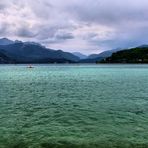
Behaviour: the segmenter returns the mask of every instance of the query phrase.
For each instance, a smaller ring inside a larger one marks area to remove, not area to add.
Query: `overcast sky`
[[[136,46],[142,44],[148,44],[148,0],[0,0],[0,37],[6,37],[15,40],[31,41],[35,41],[45,45],[48,47],[56,49],[62,49],[70,52],[75,51],[79,51],[86,54],[93,53],[98,53],[102,51],[116,48],[120,47],[123,48]]]

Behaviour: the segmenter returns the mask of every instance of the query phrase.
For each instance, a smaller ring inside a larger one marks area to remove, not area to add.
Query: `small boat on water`
[[[33,65],[30,65],[26,67],[29,68],[30,68],[30,69],[35,67],[31,66]]]

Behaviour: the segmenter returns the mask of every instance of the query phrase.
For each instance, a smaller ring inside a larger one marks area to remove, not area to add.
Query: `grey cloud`
[[[89,22],[93,22],[100,23],[106,25],[118,25],[117,23],[121,24],[122,23],[126,23],[126,21],[138,21],[148,19],[147,11],[148,3],[146,0],[139,1],[133,0],[129,1],[127,0],[123,1],[115,0],[95,0],[97,1],[88,0],[86,1],[82,0],[82,1],[78,3],[74,3],[73,5],[69,5],[67,9],[72,12],[72,14],[76,15],[77,18],[83,21]]]
[[[38,32],[37,39],[40,40],[45,40],[49,38],[52,38],[56,32],[57,28],[56,27],[42,26],[38,26],[37,28]]]
[[[147,31],[148,27],[148,18],[147,11],[148,3],[146,0],[138,1],[132,1],[134,0],[128,1],[124,0],[126,1],[109,0],[111,1],[105,0],[103,1],[97,0],[92,3],[92,2],[93,1],[89,0],[83,5],[82,4],[84,1],[80,4],[81,3],[74,3],[76,4],[70,6],[69,9],[72,13],[79,21],[88,23],[93,24],[103,25],[114,29],[114,35],[112,36],[108,36],[108,38],[97,38],[99,32],[88,34],[86,38],[85,38],[89,43],[93,45],[97,45],[103,48],[104,48],[129,47],[136,46],[140,44],[148,43],[148,36]]]
[[[41,26],[37,26],[36,30],[38,30],[38,32],[37,39],[40,40],[45,40],[51,38],[56,38],[58,40],[63,40],[70,39],[74,38],[71,32],[70,34],[69,31],[72,31],[70,30],[74,28],[70,25],[68,26],[69,25],[64,26],[66,25],[61,26],[63,25],[58,26],[60,25],[52,25],[48,24],[50,25]]]
[[[34,1],[30,1],[32,2],[28,1],[29,4],[32,4],[30,6],[32,10],[36,16],[41,18],[42,19],[49,19],[52,14],[54,10],[53,11],[53,7],[51,3],[48,2],[50,1],[44,0],[38,0]]]
[[[147,16],[148,0],[123,0],[125,1],[114,0],[64,0],[64,2],[59,0],[50,1],[48,0],[7,0],[3,1],[0,1],[0,32],[1,36],[6,36],[21,39],[35,40],[50,46],[57,44],[59,48],[60,46],[65,47],[66,50],[69,47],[73,48],[72,46],[78,45],[80,50],[86,48],[86,52],[92,49],[106,49],[110,48],[135,46],[139,44],[144,44],[148,43],[148,14]]]
[[[57,32],[51,37],[43,40],[39,40],[44,44],[51,44],[62,43],[66,41],[67,40],[69,40],[74,39],[74,35],[73,37],[72,33],[61,32]]]
[[[1,10],[5,9],[5,5],[1,4],[0,5],[0,10]]]
[[[8,34],[8,25],[4,23],[0,24],[0,36],[3,37],[7,36]]]
[[[133,47],[148,43],[148,27],[143,27],[145,28],[142,28],[137,31],[134,30],[130,32],[128,31],[130,30],[126,30],[122,32],[118,32],[115,36],[107,39],[104,39],[90,38],[87,40],[92,44],[97,45],[102,47],[106,47],[106,49],[108,49],[112,47],[113,48],[118,48],[118,47],[122,48],[126,48]]]
[[[8,6],[6,2],[2,1],[0,1],[0,11],[4,10],[6,7],[7,9],[7,5]]]
[[[37,36],[37,33],[35,33],[26,28],[21,28],[17,30],[16,35],[21,37],[30,38]]]
[[[59,33],[55,35],[56,39],[63,40],[73,39],[75,37],[71,34],[73,33],[63,33],[65,32],[61,33],[63,32]]]

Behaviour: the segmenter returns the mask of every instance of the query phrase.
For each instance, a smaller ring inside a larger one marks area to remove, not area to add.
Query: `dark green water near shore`
[[[26,68],[26,65],[0,65],[0,148],[148,148],[148,65],[35,65],[35,67],[31,69]]]

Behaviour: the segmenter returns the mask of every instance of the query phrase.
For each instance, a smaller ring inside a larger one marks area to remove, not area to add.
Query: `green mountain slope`
[[[140,46],[142,47],[138,47],[130,49],[119,51],[115,53],[111,54],[113,55],[109,57],[104,60],[101,61],[101,63],[148,63],[148,47],[144,47]]]

